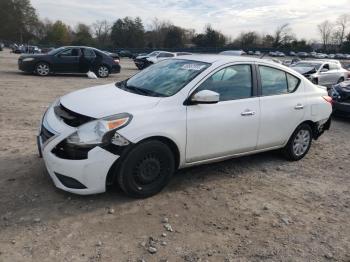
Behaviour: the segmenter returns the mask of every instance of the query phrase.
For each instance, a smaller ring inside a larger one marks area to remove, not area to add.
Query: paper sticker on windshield
[[[202,70],[205,66],[206,65],[192,64],[185,64],[180,68],[187,70],[191,70],[198,71]]]

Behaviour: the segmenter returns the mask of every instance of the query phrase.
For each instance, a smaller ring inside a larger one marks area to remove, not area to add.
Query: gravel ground
[[[334,119],[331,129],[314,143],[308,155],[300,162],[286,162],[276,151],[179,171],[170,184],[162,193],[146,200],[136,200],[125,197],[117,188],[103,194],[83,197],[65,193],[55,188],[46,173],[42,159],[38,158],[35,137],[40,119],[47,105],[61,95],[77,89],[124,79],[137,71],[130,60],[122,60],[123,72],[106,79],[91,80],[83,76],[64,75],[60,76],[38,77],[22,73],[17,70],[17,56],[6,50],[0,53],[0,261],[181,261],[350,261],[350,120]]]

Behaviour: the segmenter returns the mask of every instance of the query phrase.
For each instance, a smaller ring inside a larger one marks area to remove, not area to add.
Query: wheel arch
[[[107,175],[106,180],[106,186],[111,185],[113,185],[116,180],[117,171],[119,167],[118,166],[124,155],[128,153],[132,148],[141,143],[151,140],[159,141],[165,144],[169,147],[173,154],[175,159],[175,165],[176,169],[178,169],[180,164],[180,152],[178,147],[176,143],[171,139],[167,137],[163,136],[152,136],[143,139],[134,144],[130,144],[122,154],[113,164],[110,168]]]

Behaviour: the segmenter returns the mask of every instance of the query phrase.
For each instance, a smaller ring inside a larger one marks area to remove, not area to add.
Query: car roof
[[[183,59],[208,63],[223,62],[221,63],[240,62],[260,62],[265,61],[261,59],[257,58],[253,58],[244,56],[239,56],[219,55],[197,54],[193,54],[190,56],[182,56],[175,59]]]
[[[338,64],[341,63],[337,60],[325,59],[321,59],[317,60],[302,60],[298,62],[316,63],[321,63],[319,64],[328,63],[334,63]]]

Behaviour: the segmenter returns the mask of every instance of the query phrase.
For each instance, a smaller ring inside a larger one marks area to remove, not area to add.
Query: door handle
[[[296,110],[300,110],[304,108],[305,107],[301,104],[297,104],[294,108]]]
[[[255,115],[255,111],[252,111],[248,109],[249,110],[245,110],[245,111],[241,113],[241,116],[251,116]]]

